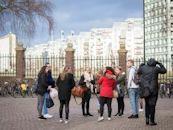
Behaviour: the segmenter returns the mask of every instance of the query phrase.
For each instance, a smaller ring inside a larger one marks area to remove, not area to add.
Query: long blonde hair
[[[61,80],[64,80],[69,68],[67,65],[66,68],[65,66],[63,70],[61,74],[60,72],[60,76]]]

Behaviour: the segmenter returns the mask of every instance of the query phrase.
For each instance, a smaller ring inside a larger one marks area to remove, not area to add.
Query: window
[[[162,37],[162,33],[160,31],[159,36],[160,37]]]
[[[171,47],[171,51],[173,51],[173,47]]]
[[[162,6],[162,4],[163,3],[159,2],[159,6]]]
[[[171,23],[171,27],[173,27],[173,23]]]
[[[152,34],[151,38],[154,38],[154,34]]]
[[[156,33],[156,37],[158,37],[158,33]]]
[[[171,35],[173,35],[173,31],[171,31]]]
[[[163,10],[164,14],[166,11],[165,7]]]
[[[162,12],[162,9],[159,9],[159,14],[163,13]]]
[[[171,44],[173,44],[173,39],[171,39]]]

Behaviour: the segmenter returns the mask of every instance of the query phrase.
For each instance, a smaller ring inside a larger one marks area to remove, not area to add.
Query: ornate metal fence
[[[52,68],[52,73],[54,78],[57,78],[60,72],[62,72],[62,71],[65,66],[65,58],[64,56],[60,57],[55,55],[44,58],[43,56],[27,56],[29,55],[25,56],[25,78],[36,78],[41,67],[47,62],[48,62],[51,64]],[[78,78],[82,75],[83,71],[87,68],[91,68],[93,73],[95,73],[99,70],[107,66],[111,66],[114,67],[118,65],[119,65],[119,60],[114,58],[115,57],[85,57],[87,58],[80,57],[76,57],[74,58],[75,70],[75,77]],[[0,77],[15,77],[16,75],[16,56],[14,55],[0,55]],[[171,59],[156,59],[159,61],[164,64],[164,65],[167,69],[167,73],[163,75],[160,75],[159,78],[160,82],[173,82],[173,60]],[[143,59],[136,59],[135,62],[135,66],[137,66],[138,67],[142,62],[143,64]]]
[[[118,65],[119,62],[117,61],[119,60],[112,57],[89,57],[85,58],[81,57],[77,57],[74,59],[75,67],[75,75],[78,79],[86,69],[86,68],[90,68],[94,74],[99,71],[99,70],[105,68],[103,67],[109,66],[116,67],[114,66]]]
[[[64,67],[65,65],[65,57],[50,56],[45,58],[44,58],[41,56],[26,56],[25,59],[25,77],[28,78],[37,78],[37,76],[42,66],[44,66],[46,62],[50,63],[52,70],[52,74],[54,78],[58,78],[57,77]]]

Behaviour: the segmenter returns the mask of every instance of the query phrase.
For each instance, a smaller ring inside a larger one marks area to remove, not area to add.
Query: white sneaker
[[[105,120],[104,119],[103,115],[102,117],[100,117],[98,118],[98,122]]]
[[[109,121],[112,119],[109,117],[108,120]]]
[[[69,124],[67,123],[70,121],[66,120],[64,122],[65,124]]]
[[[59,122],[62,123],[63,121],[63,119],[60,119]]]
[[[143,109],[139,109],[139,112],[143,112]]]
[[[45,114],[44,117],[48,119],[53,117],[53,116],[49,114]]]

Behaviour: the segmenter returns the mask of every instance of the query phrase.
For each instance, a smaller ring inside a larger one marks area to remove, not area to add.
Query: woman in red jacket
[[[108,120],[111,120],[111,115],[112,109],[111,104],[112,106],[113,91],[115,87],[116,83],[116,82],[113,78],[113,77],[115,74],[114,70],[110,67],[107,67],[103,77],[102,76],[98,82],[99,85],[101,86],[100,91],[100,117],[98,118],[98,122],[104,120],[103,116],[104,108],[104,104],[107,104],[108,110]]]

